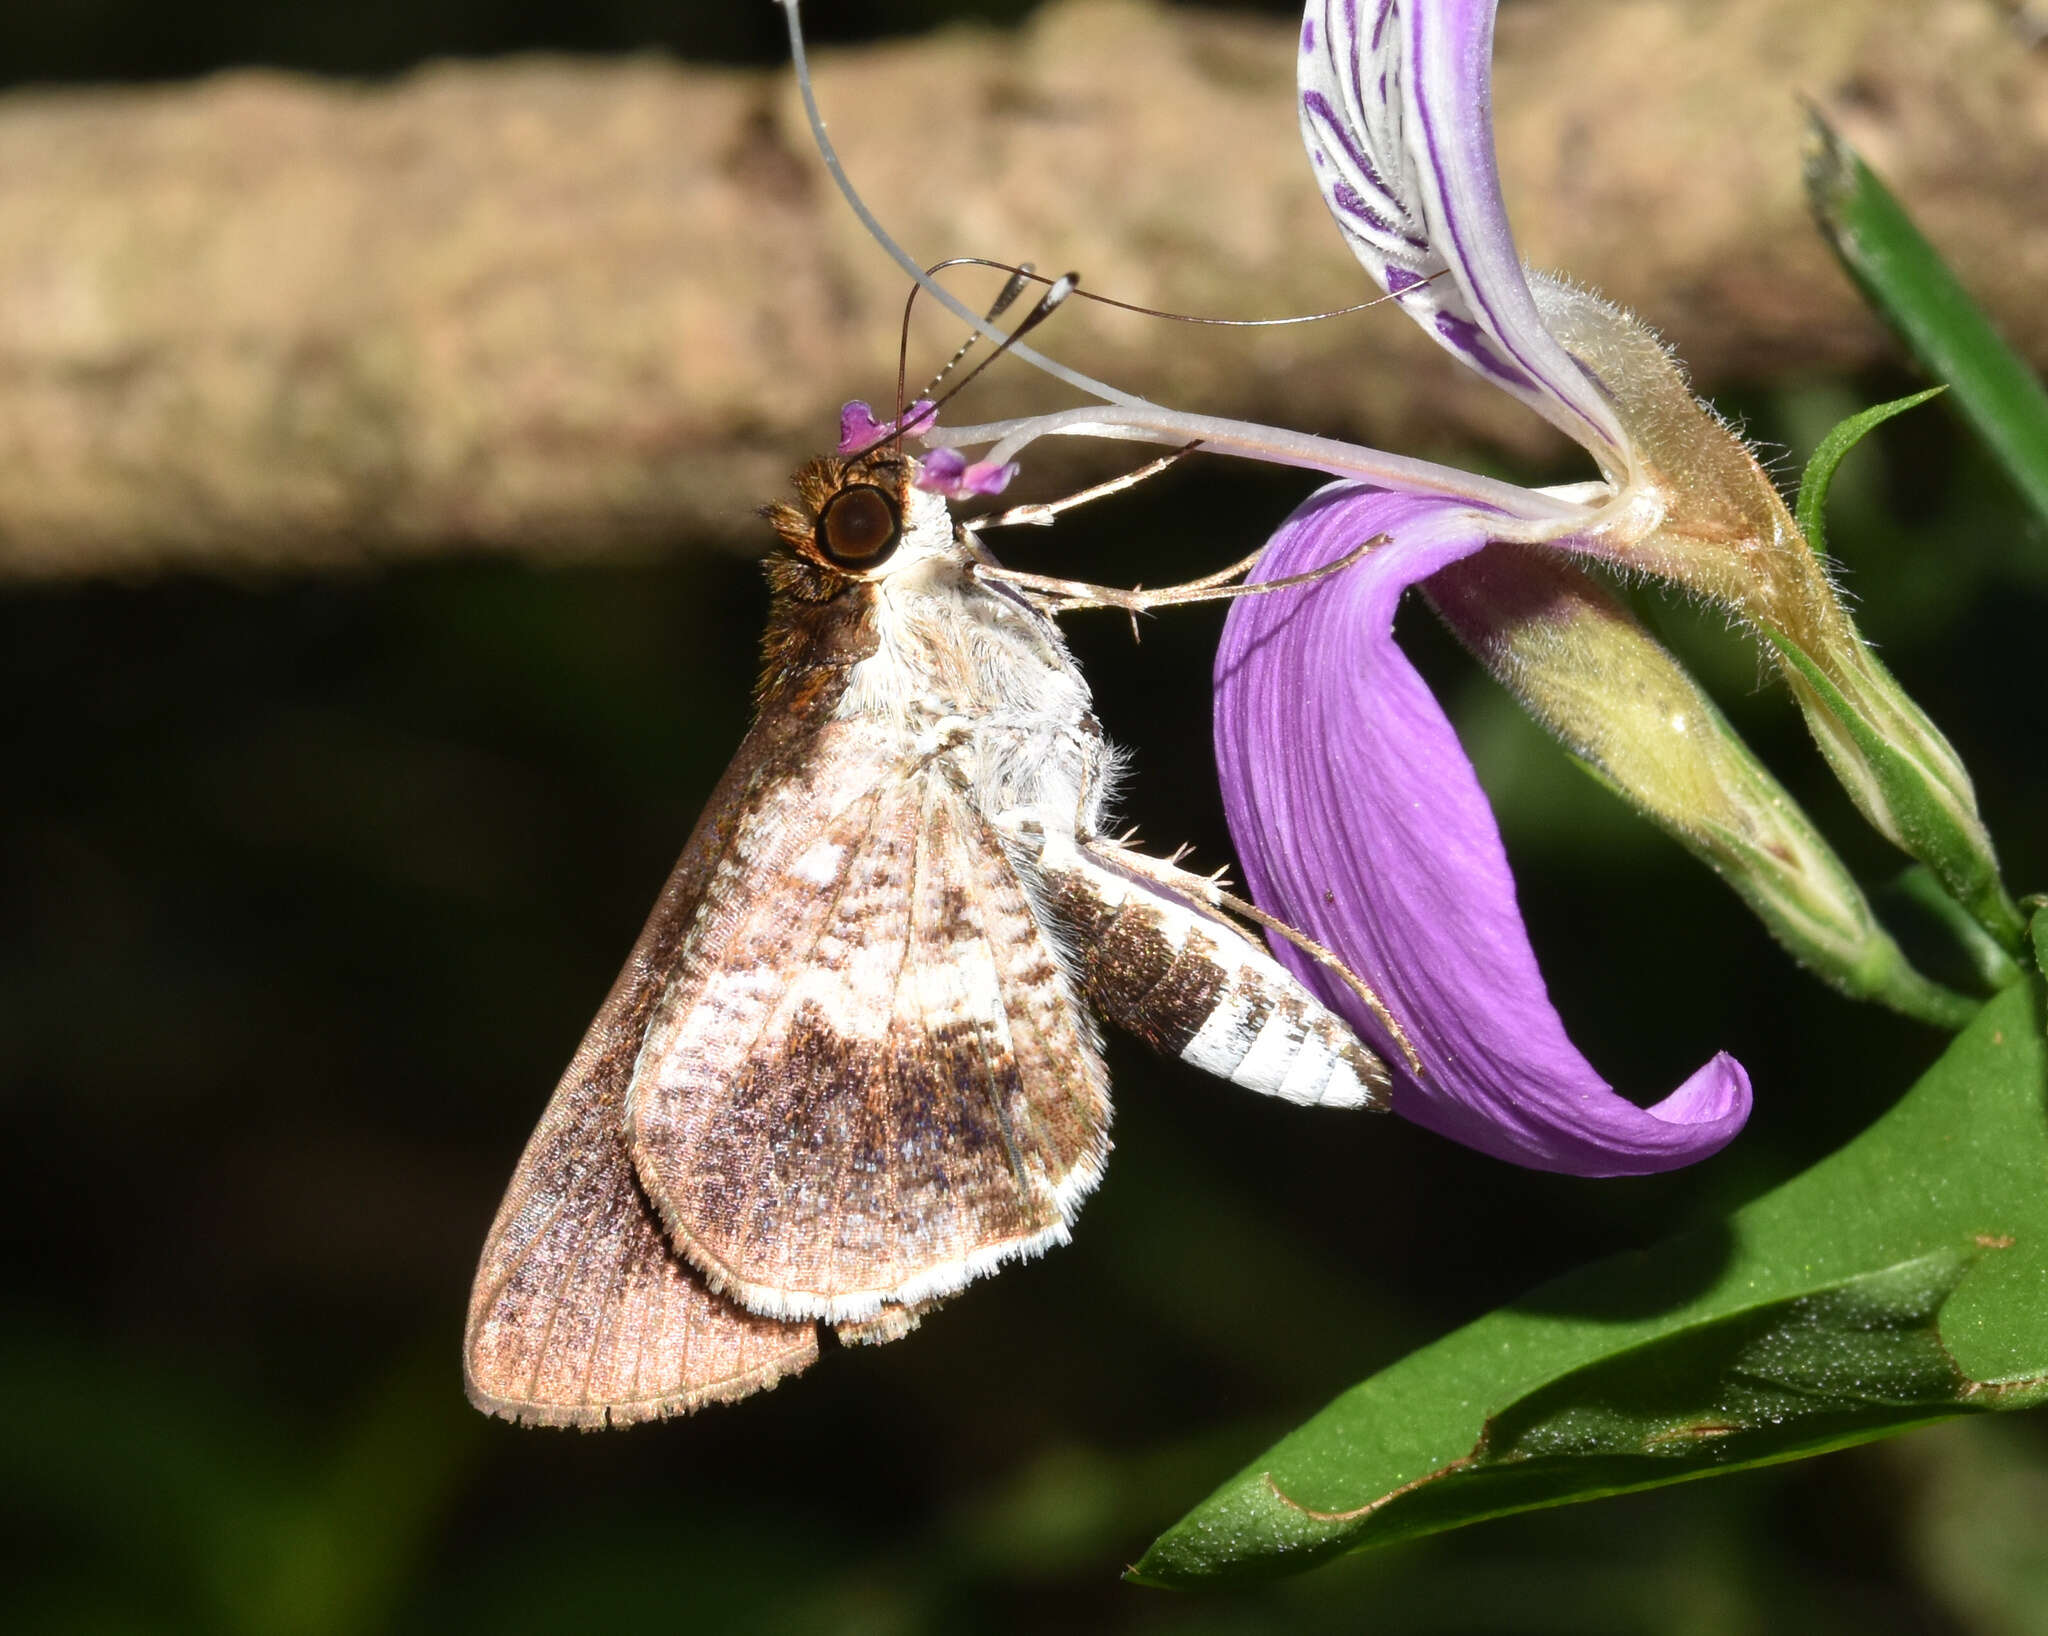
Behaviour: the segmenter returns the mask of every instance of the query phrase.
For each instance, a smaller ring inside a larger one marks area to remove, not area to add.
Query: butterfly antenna
[[[1255,319],[1229,318],[1186,314],[1124,301],[1089,291],[1077,292],[1085,299],[1123,311],[1182,323],[1218,327],[1285,327],[1319,322],[1360,312],[1399,298],[1391,292],[1340,308],[1314,313]],[[1449,268],[1445,268],[1416,280],[1418,285],[1429,283],[1448,274]]]
[[[907,364],[909,331],[917,297],[923,292],[920,284],[913,284],[906,301],[900,328],[894,440],[900,447],[904,414],[913,398],[907,389]],[[984,315],[990,325],[1013,305],[1035,276],[1032,264],[1026,263],[1019,267],[1006,269],[1011,275]],[[979,331],[970,331],[967,337],[915,397],[928,398],[981,339]],[[927,270],[928,276],[936,277],[938,273],[957,265],[981,265],[979,258],[958,258],[952,261],[938,263]]]
[[[924,291],[972,329],[991,340],[1006,344],[1013,339],[941,286],[889,235],[853,187],[829,138],[812,82],[800,17],[800,0],[779,0],[785,11],[793,66],[815,144],[831,178],[870,235]],[[1145,399],[1065,366],[1027,347],[1016,346],[1013,353],[1022,360],[1102,402],[1137,408],[1158,408]]]
[[[1009,334],[992,329],[988,330],[1001,338],[993,351],[917,417],[921,426],[934,422],[937,410],[972,383],[987,368],[1008,353],[1019,349],[1016,342],[1044,321],[1078,289],[1080,274],[1072,271],[1056,279],[1046,280],[1048,287],[1039,300]],[[899,348],[896,415],[890,429],[865,447],[851,452],[847,458],[857,458],[886,443],[900,444],[905,432],[903,423],[909,408],[905,398],[906,390],[907,326],[909,307],[907,302],[904,339]],[[1010,283],[1020,289],[1030,280],[1039,276],[1022,270],[1014,275]],[[1008,284],[999,299],[999,309],[1012,304],[1017,294]],[[972,341],[960,348],[947,370],[967,351]],[[916,289],[910,299],[914,303]]]
[[[1121,300],[1092,290],[1076,289],[1072,293],[1085,300],[1126,312],[1188,324],[1218,327],[1286,327],[1314,323],[1354,314],[1400,298],[1391,292],[1332,310],[1267,318],[1232,318],[1189,314]],[[1010,280],[990,315],[991,319],[1012,303],[1025,280],[1049,285],[1055,281],[1036,271],[1032,263],[1012,264],[990,258],[962,256],[933,264],[924,271],[931,277],[955,267],[972,266],[1010,273]],[[925,391],[930,391],[973,345],[978,337],[971,337]],[[1448,267],[1417,279],[1417,285],[1428,284],[1449,275]],[[918,289],[913,290],[906,312],[906,328],[909,304],[914,304]]]
[[[1033,264],[1027,262],[1009,270],[1010,276],[985,315],[991,324],[1013,305],[1035,276]],[[970,332],[953,354],[918,393],[919,397],[928,396],[938,388],[981,339],[979,332]],[[979,264],[977,258],[960,258],[954,261],[937,264],[927,271],[934,275],[954,265]],[[914,286],[906,303],[903,338],[904,348],[907,352],[907,334],[911,307],[920,291]],[[899,379],[902,373],[903,356],[899,355]]]
[[[1070,271],[1051,281],[1038,301],[992,351],[934,401],[934,412],[955,397],[1005,354],[1020,350],[1017,345],[1019,340],[1042,323],[1078,290],[1081,274]],[[943,378],[968,348],[964,346],[940,374]],[[1011,281],[1019,285],[1034,275],[1026,272]],[[1007,287],[1004,293],[1005,306],[1016,298]]]
[[[1355,313],[1396,298],[1391,294],[1325,312],[1266,319],[1234,319],[1189,315],[1118,300],[1081,289],[1079,272],[1070,272],[1054,280],[1037,273],[1031,264],[1012,265],[979,258],[955,258],[926,270],[932,275],[957,265],[977,265],[1007,270],[1011,276],[988,314],[991,321],[1014,302],[1028,280],[1047,283],[1046,294],[1006,338],[966,376],[934,402],[934,412],[961,391],[1006,352],[1019,350],[1016,342],[1043,321],[1064,301],[1076,295],[1122,311],[1186,323],[1227,327],[1276,327],[1310,323]],[[898,397],[900,417],[905,387],[909,312],[920,289],[914,286],[906,305],[902,342],[899,351]],[[918,396],[929,396],[976,343],[978,336],[970,336]]]

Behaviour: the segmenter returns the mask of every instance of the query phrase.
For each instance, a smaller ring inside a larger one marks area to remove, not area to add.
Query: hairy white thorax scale
[[[836,715],[868,718],[900,729],[917,754],[938,759],[987,818],[1027,813],[1051,830],[1086,836],[1099,835],[1115,775],[1115,758],[1093,713],[1091,693],[1052,618],[1016,590],[975,577],[976,548],[957,531],[944,499],[912,489],[902,544],[875,586],[876,651],[853,667]]]

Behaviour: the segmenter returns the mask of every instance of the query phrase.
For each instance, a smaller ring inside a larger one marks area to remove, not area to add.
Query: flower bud
[[[1766,630],[1783,663],[1789,685],[1832,768],[1866,818],[1900,848],[1930,867],[1956,899],[2005,947],[2017,950],[2025,922],[2001,883],[1994,847],[1978,813],[1972,785],[1949,743],[1851,628],[1851,643],[1823,656],[1806,653],[1788,635]]]
[[[1568,560],[1540,548],[1499,546],[1433,575],[1425,591],[1456,634],[1576,757],[1725,878],[1794,957],[1842,990],[1937,1024],[1957,1027],[1974,1009],[1973,1003],[1920,977],[1879,922],[1852,876],[1778,781],[1761,765],[1684,668],[1617,600]]]
[[[1933,869],[1952,893],[2004,944],[2015,946],[2022,923],[1999,881],[1995,852],[1979,816],[1970,779],[1951,746],[1875,657],[1853,623],[1820,555],[1810,548],[1779,494],[1742,440],[1693,396],[1676,364],[1644,325],[1592,296],[1540,278],[1533,283],[1544,318],[1570,354],[1607,388],[1626,434],[1630,467],[1620,498],[1586,540],[1587,549],[1619,565],[1680,583],[1729,609],[1764,637],[1827,760],[1859,809],[1884,836]]]

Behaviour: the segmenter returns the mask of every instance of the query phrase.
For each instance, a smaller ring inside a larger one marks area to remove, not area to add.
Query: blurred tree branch
[[[167,89],[19,92],[0,99],[0,572],[14,577],[334,564],[477,547],[568,554],[643,549],[686,536],[746,537],[793,463],[832,441],[842,397],[889,397],[904,282],[862,235],[815,165],[788,76],[636,60],[437,65],[377,88],[243,72]],[[1520,0],[1502,14],[1496,105],[1510,206],[1529,252],[1637,309],[1676,341],[1702,387],[1870,364],[1889,348],[1804,221],[1798,163],[1801,94],[1816,99],[1895,187],[2027,357],[2048,360],[2047,63],[1992,0]],[[1064,0],[1014,35],[965,30],[825,59],[820,90],[856,181],[913,254],[1028,258],[1118,297],[1195,313],[1253,317],[1343,306],[1366,293],[1307,176],[1292,122],[1292,26],[1108,0]],[[1145,394],[1418,450],[1474,440],[1525,455],[1550,450],[1544,429],[1454,366],[1388,310],[1273,332],[1188,331],[1070,303],[1046,333],[1055,351]],[[991,384],[974,414],[1048,404],[1048,388],[1019,369]],[[951,349],[955,326],[933,322],[913,335],[913,377]]]

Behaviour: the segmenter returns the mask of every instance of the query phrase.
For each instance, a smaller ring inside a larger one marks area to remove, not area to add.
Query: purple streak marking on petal
[[[1352,108],[1363,130],[1369,130],[1368,112],[1361,73],[1367,54],[1359,45],[1355,14],[1347,40],[1348,48],[1342,68],[1342,82],[1347,88]]]
[[[1366,182],[1405,216],[1413,213],[1401,208],[1402,203],[1388,188],[1366,152],[1358,143],[1353,132],[1338,116],[1322,92],[1310,91],[1302,95],[1302,106],[1317,118],[1328,136],[1345,152]]]
[[[1352,568],[1305,588],[1234,602],[1217,659],[1216,744],[1228,816],[1246,878],[1262,905],[1340,953],[1399,1015],[1426,1067],[1420,1080],[1406,1074],[1395,1051],[1395,1110],[1458,1141],[1525,1165],[1591,1176],[1659,1172],[1708,1155],[1731,1139],[1749,1113],[1750,1083],[1738,1062],[1719,1054],[1657,1106],[1644,1110],[1613,1092],[1572,1045],[1550,1003],[1516,906],[1514,885],[1491,812],[1447,718],[1392,639],[1393,613],[1406,586],[1484,547],[1486,517],[1464,503],[1339,483],[1314,495],[1281,526],[1254,577],[1275,577],[1325,564],[1382,530],[1395,538]],[[1346,987],[1290,948],[1275,943],[1276,954],[1372,1040],[1377,1030]]]
[[[1394,0],[1381,0],[1377,13],[1370,39],[1370,49],[1375,53],[1380,50],[1386,25],[1395,9]],[[1384,77],[1381,88],[1384,89]]]
[[[1398,296],[1413,287],[1424,282],[1422,276],[1399,267],[1390,267],[1386,269],[1384,281],[1389,293]]]
[[[1301,36],[1301,50],[1305,53],[1313,52],[1315,48],[1316,32],[1313,17],[1305,17],[1303,22]]]
[[[1403,237],[1398,226],[1374,211],[1348,183],[1339,180],[1331,184],[1329,195],[1331,202],[1341,209],[1358,218],[1380,233]]]
[[[1576,390],[1576,372],[1566,373],[1567,356],[1544,326],[1531,297],[1505,213],[1494,148],[1491,112],[1491,53],[1496,0],[1433,0],[1406,13],[1403,49],[1412,108],[1421,130],[1421,159],[1434,179],[1442,220],[1424,204],[1423,212],[1483,325],[1522,369],[1540,401],[1564,412],[1581,442],[1614,447],[1620,440],[1619,428]]]
[[[1570,361],[1576,366],[1580,373],[1600,395],[1603,401],[1612,404],[1618,404],[1619,400],[1614,388],[1604,381],[1583,359],[1573,356]]]
[[[1506,385],[1529,391],[1542,391],[1521,370],[1503,361],[1492,348],[1484,331],[1471,321],[1448,312],[1438,311],[1434,326],[1453,348]]]
[[[1340,96],[1349,96],[1358,116],[1355,121],[1349,108],[1341,118],[1320,92],[1304,90],[1304,107],[1310,97],[1336,137],[1369,172],[1370,164],[1351,137],[1365,126],[1362,107],[1357,107],[1358,91],[1356,51],[1352,49],[1357,39],[1356,7],[1351,0],[1345,0],[1340,16],[1332,18],[1329,5],[1324,5],[1325,27],[1320,60],[1300,72],[1304,84],[1315,69],[1326,69],[1313,77],[1334,84]],[[1383,186],[1375,174],[1374,184]],[[1317,9],[1311,0],[1310,11]]]
[[[1443,114],[1459,122],[1476,120],[1491,126],[1486,104],[1490,77],[1482,79],[1447,109],[1439,110],[1430,96],[1417,97],[1427,163],[1439,178],[1439,190],[1448,200],[1460,180],[1472,185],[1474,192],[1500,197],[1491,141],[1478,142],[1476,155],[1459,145],[1447,144],[1440,134]],[[1503,211],[1487,212],[1473,220],[1463,220],[1457,212],[1448,210],[1441,226],[1449,241],[1449,259],[1461,275],[1461,282],[1493,331],[1500,334],[1503,327],[1494,303],[1495,291],[1484,282],[1474,283],[1466,274],[1483,270],[1472,250],[1475,239],[1502,241],[1512,261],[1513,244]],[[1468,22],[1477,13],[1485,13],[1485,26],[1490,37],[1492,0],[1476,6],[1453,0],[1454,9]],[[1454,178],[1451,173],[1463,161],[1486,174]],[[1419,54],[1411,38],[1409,50],[1411,61]],[[1418,32],[1424,25],[1419,17],[1415,25]],[[1526,301],[1525,283],[1520,290]],[[1498,241],[1489,248],[1502,248]]]

